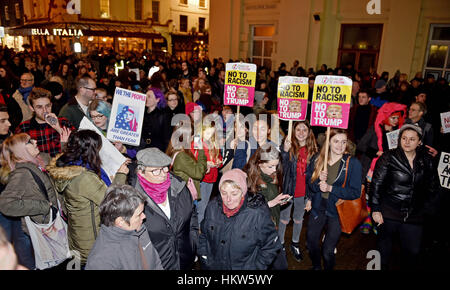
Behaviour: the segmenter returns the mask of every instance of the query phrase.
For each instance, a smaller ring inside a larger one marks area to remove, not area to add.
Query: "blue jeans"
[[[207,205],[208,205],[214,184],[215,183],[209,183],[201,182],[200,185],[201,200],[198,201],[197,211],[198,213],[198,222],[200,226],[202,220],[203,220]]]
[[[23,232],[21,225],[21,219],[19,218],[6,217],[0,213],[0,225],[4,230],[6,234],[8,241],[12,243],[14,247],[16,254],[18,258],[18,263],[30,269],[35,269],[35,262],[33,249],[30,237]]]
[[[341,235],[341,228],[339,220],[339,217],[332,218],[326,215],[326,205],[328,201],[327,199],[322,199],[320,209],[316,211],[319,215],[315,216],[312,212],[309,218],[307,233],[307,245],[314,269],[321,269],[321,258],[320,243],[321,235],[325,226],[327,226],[325,235],[325,239],[322,246],[322,252],[324,260],[324,270],[332,270],[335,264],[335,255],[334,251]]]

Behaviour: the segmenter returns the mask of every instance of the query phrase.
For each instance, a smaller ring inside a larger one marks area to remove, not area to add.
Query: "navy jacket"
[[[361,194],[361,180],[362,168],[360,163],[357,158],[352,157],[348,154],[345,154],[340,161],[341,163],[338,175],[335,181],[331,184],[333,188],[329,195],[327,207],[326,211],[326,215],[333,218],[338,217],[337,210],[335,204],[339,199],[348,200],[353,200],[359,198]],[[322,193],[319,186],[319,178],[312,183],[311,182],[311,178],[314,171],[315,163],[319,153],[312,157],[309,164],[308,164],[306,176],[306,199],[312,201],[312,208],[311,212],[314,216],[318,216],[320,206],[322,198]],[[342,189],[346,174],[346,162],[350,157],[345,187]]]

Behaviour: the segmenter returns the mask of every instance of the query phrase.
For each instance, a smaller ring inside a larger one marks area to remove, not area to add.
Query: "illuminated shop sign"
[[[31,34],[34,35],[51,36],[49,35],[56,36],[76,36],[74,37],[84,36],[82,30],[78,29],[61,29],[55,28],[53,29],[31,29]]]

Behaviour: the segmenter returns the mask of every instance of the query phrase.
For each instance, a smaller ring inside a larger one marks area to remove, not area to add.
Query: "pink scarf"
[[[171,182],[170,183],[169,172],[167,175],[167,180],[160,184],[155,184],[148,181],[145,177],[138,173],[138,179],[140,183],[140,184],[146,193],[156,204],[160,204],[164,203],[167,197],[168,190],[170,186]]]

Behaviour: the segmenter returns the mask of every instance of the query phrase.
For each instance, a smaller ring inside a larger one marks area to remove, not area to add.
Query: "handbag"
[[[58,213],[54,214],[54,208],[50,207],[50,221],[46,224],[38,224],[32,221],[29,216],[25,216],[25,221],[30,235],[35,257],[35,264],[37,269],[47,269],[59,265],[67,259],[71,257],[68,241],[67,232],[67,224]],[[47,198],[49,200],[47,191],[42,181],[35,173],[30,170],[31,174],[38,185]],[[61,208],[60,203],[58,199],[58,208]]]
[[[368,217],[366,202],[366,198],[365,189],[362,189],[360,197],[356,199],[352,200],[344,200],[340,199],[335,203],[337,210],[341,226],[341,230],[343,233],[350,234],[354,231],[354,229]],[[348,166],[350,157],[346,160],[346,170],[344,182],[342,186],[344,188],[346,184],[348,170]]]

